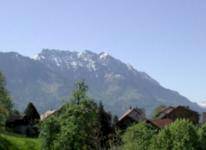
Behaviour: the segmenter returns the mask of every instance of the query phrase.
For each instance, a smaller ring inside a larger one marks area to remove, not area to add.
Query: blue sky
[[[206,100],[206,58],[206,0],[200,0],[197,1],[193,0],[34,0],[36,1],[20,0],[16,1],[12,0],[0,1],[0,51],[16,51],[24,55],[31,56],[39,52],[44,48],[51,48],[67,50],[76,50],[81,51],[87,49],[96,52],[106,51],[115,57],[120,59],[135,66],[138,70],[145,71],[164,86],[178,91],[193,101],[201,101]]]

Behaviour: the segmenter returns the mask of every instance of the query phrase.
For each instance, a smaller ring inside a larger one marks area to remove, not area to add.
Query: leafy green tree
[[[41,138],[45,141],[44,143],[49,140],[52,142],[47,145],[46,143],[44,147],[47,150],[47,149],[51,149],[51,147],[55,150],[83,150],[98,149],[99,143],[98,136],[97,138],[99,126],[97,119],[97,105],[86,95],[87,87],[85,83],[83,82],[77,82],[77,84],[73,94],[73,99],[72,103],[66,104],[57,112],[54,115],[55,119],[58,123],[59,130],[56,130],[52,128],[57,126],[54,122],[55,121],[49,122],[48,121],[50,120],[46,120],[41,130]]]
[[[71,100],[73,102],[71,103],[78,104],[82,101],[80,100],[84,100],[89,99],[87,96],[88,87],[85,82],[84,80],[79,80],[81,81],[77,81],[75,85],[75,88],[73,92]]]
[[[38,123],[40,119],[40,116],[36,108],[33,104],[33,103],[30,102],[27,106],[27,108],[26,108],[24,113],[27,118],[30,122],[32,124]]]
[[[152,127],[143,123],[138,123],[128,128],[126,132],[124,133],[122,138],[123,140],[123,149],[126,150],[148,150],[150,146],[151,141],[153,137],[156,133],[156,130]]]
[[[58,142],[56,142],[56,149],[68,150],[73,149],[79,150],[84,149],[97,149],[99,142],[97,136],[98,126],[96,108],[97,110],[97,106],[91,101],[81,101],[78,105],[76,104],[68,104],[64,106],[64,111],[59,117],[60,124],[61,128],[61,130],[58,137]]]
[[[13,110],[12,109],[12,103],[9,95],[8,92],[5,87],[6,85],[5,79],[2,73],[0,73],[0,106],[2,106],[9,111]]]
[[[7,109],[6,109],[2,106],[0,106],[0,130],[2,130],[5,124],[6,119],[9,113]]]
[[[165,150],[191,150],[198,149],[198,145],[199,141],[198,140],[198,135],[196,129],[196,128],[192,123],[187,120],[183,120],[178,120],[176,121],[172,124],[164,129],[163,128],[155,138],[153,145],[153,149],[156,150],[160,150],[158,149]]]
[[[2,73],[0,71],[0,127],[4,125],[5,122],[7,117],[8,117],[12,110],[12,103],[9,95],[8,92],[5,87],[6,85],[5,79]]]
[[[109,141],[109,146],[111,150],[117,150],[121,149],[122,142],[121,135],[121,130],[120,130],[117,128],[113,128],[114,131],[113,132],[110,136]]]
[[[199,149],[205,150],[206,148],[206,124],[203,124],[198,130],[199,139],[200,145],[199,143],[200,147]]]
[[[58,134],[60,131],[60,125],[58,120],[56,119],[58,118],[53,116],[49,118],[44,122],[43,123],[41,127],[42,128],[41,131],[40,137],[42,140],[42,149],[45,150],[54,150],[55,148],[55,141],[57,140]]]
[[[160,150],[158,149],[165,150],[172,150],[173,148],[173,141],[171,133],[169,129],[170,128],[165,127],[167,128],[162,129],[158,134],[159,135],[155,135],[152,139],[151,145],[150,145],[149,149],[154,150]]]

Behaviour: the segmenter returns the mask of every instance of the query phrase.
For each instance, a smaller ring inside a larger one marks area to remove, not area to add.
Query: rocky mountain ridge
[[[5,75],[7,79],[8,88],[12,95],[16,106],[18,109],[22,110],[30,100],[33,102],[41,112],[43,112],[49,109],[54,109],[60,106],[68,100],[68,97],[71,93],[76,80],[85,79],[90,89],[88,94],[97,101],[102,101],[106,108],[113,113],[120,115],[131,106],[144,108],[149,115],[154,108],[161,104],[168,105],[183,105],[190,106],[193,110],[203,111],[203,109],[196,104],[189,101],[186,97],[182,96],[177,92],[164,88],[147,74],[139,71],[130,65],[124,63],[105,52],[97,54],[90,51],[79,52],[71,51],[65,51],[44,49],[41,53],[32,58],[26,57],[14,52],[6,53],[0,53],[0,69]]]

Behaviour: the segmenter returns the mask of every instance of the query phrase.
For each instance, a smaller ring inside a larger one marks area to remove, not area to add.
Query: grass
[[[3,148],[6,150],[40,150],[41,148],[41,143],[40,139],[36,138],[29,138],[18,135],[5,133],[4,134],[0,134],[3,139],[0,139],[0,144],[2,144],[7,147]]]

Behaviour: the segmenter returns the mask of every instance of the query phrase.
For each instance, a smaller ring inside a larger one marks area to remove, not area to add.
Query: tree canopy
[[[138,123],[128,128],[126,132],[124,133],[122,138],[123,140],[123,149],[126,150],[148,150],[150,146],[151,141],[153,137],[156,133],[156,130],[152,127],[143,123]]]
[[[8,117],[12,110],[12,105],[13,107],[11,100],[11,99],[7,90],[5,87],[6,87],[6,84],[5,79],[2,73],[0,71],[0,128],[3,124],[4,125],[6,118]]]
[[[72,96],[73,100],[72,102],[64,105],[54,117],[52,120],[50,119],[47,120],[43,123],[41,131],[41,138],[43,139],[44,143],[44,149],[53,149],[70,150],[74,150],[72,149],[80,150],[84,150],[97,149],[99,142],[97,135],[97,133],[99,126],[97,119],[97,107],[96,103],[95,103],[89,99],[86,94],[87,88],[86,84],[83,82],[77,82],[77,84]],[[58,130],[53,130],[53,128],[58,128]],[[48,141],[53,141],[51,142],[46,142]]]
[[[79,104],[82,100],[86,100],[90,98],[87,96],[88,87],[85,82],[84,80],[80,80],[75,83],[75,88],[72,94],[71,101],[72,103]]]
[[[191,150],[198,149],[199,144],[197,131],[196,128],[190,121],[186,120],[182,119],[184,120],[178,120],[169,126],[161,130],[157,136],[155,137],[153,145],[153,149],[157,150],[160,149],[164,150],[173,149],[180,150],[178,149],[185,150]]]

